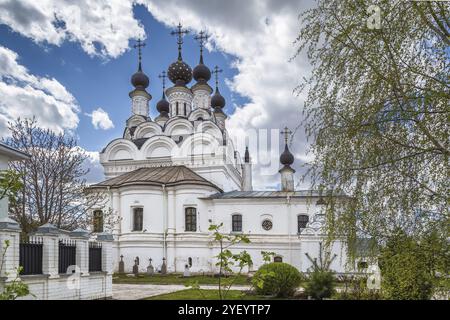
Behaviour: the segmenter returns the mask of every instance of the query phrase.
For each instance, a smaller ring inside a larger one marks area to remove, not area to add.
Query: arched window
[[[103,232],[103,214],[102,210],[95,210],[93,213],[93,232],[99,233]]]
[[[141,207],[137,208],[134,208],[133,211],[133,231],[142,231],[143,229],[143,208]]]
[[[234,214],[233,216],[232,214],[232,231],[235,232],[242,232],[242,215],[238,214]]]
[[[195,232],[197,228],[197,221],[196,208],[190,207],[189,207],[185,209],[185,231],[194,232]]]
[[[283,260],[281,256],[275,256],[274,258],[274,262],[280,263],[284,261]]]
[[[179,102],[176,102],[176,115],[179,115]]]
[[[306,228],[307,225],[309,221],[309,216],[307,215],[298,215],[298,232],[300,233],[302,229]]]
[[[187,116],[187,106],[185,102],[184,105],[184,115]]]
[[[188,259],[188,263],[189,267],[192,267],[192,259],[190,256]]]

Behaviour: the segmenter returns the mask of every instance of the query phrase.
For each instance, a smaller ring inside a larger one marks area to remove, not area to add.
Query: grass
[[[114,274],[113,279],[113,283],[118,284],[158,284],[162,285],[177,284],[183,285],[197,281],[199,285],[217,285],[219,279],[215,277],[208,275],[192,275],[191,277],[185,278],[180,274],[165,274],[167,275],[156,274],[152,276],[145,274],[140,274],[136,277],[130,277],[124,274]],[[222,280],[228,282],[234,280],[233,285],[249,285],[250,283],[249,279],[244,275],[238,276],[231,276],[227,278]]]
[[[219,295],[219,291],[211,289],[205,290],[191,289],[187,289],[171,293],[164,294],[147,298],[144,300],[220,300]],[[270,297],[261,296],[248,293],[238,290],[230,290],[225,298],[228,300],[266,300]]]

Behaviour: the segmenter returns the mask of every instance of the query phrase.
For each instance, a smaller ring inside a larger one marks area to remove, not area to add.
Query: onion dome
[[[166,99],[164,93],[163,96],[161,100],[157,103],[156,107],[158,112],[162,114],[163,113],[169,113],[170,108],[170,104],[169,103]]]
[[[137,89],[145,90],[149,85],[149,80],[148,76],[144,73],[143,73],[140,65],[139,68],[137,72],[132,75],[131,80],[132,85]]]
[[[216,89],[215,94],[212,96],[211,100],[211,104],[212,108],[217,109],[217,108],[222,109],[225,105],[226,104],[225,99],[220,93],[219,89],[216,86]]]
[[[190,66],[186,63],[180,59],[177,60],[177,61],[173,63],[169,66],[167,74],[168,74],[168,77],[171,81],[173,83],[177,86],[184,86],[189,83],[192,79],[192,70]]]
[[[283,165],[288,166],[292,165],[294,161],[294,157],[292,153],[290,152],[287,144],[285,144],[285,149],[283,153],[281,154],[280,159],[280,163]]]
[[[211,72],[209,68],[205,65],[203,64],[203,60],[201,57],[200,63],[194,68],[193,73],[193,77],[197,82],[204,83],[208,82],[211,78]]]

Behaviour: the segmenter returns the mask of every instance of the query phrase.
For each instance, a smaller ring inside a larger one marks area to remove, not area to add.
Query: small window
[[[133,211],[133,231],[142,231],[143,229],[143,208],[134,208]]]
[[[184,115],[187,116],[187,106],[185,102],[184,105]]]
[[[300,233],[302,229],[306,228],[307,225],[309,221],[309,216],[307,215],[298,215],[298,232]]]
[[[179,102],[176,102],[176,115],[180,114],[179,113]]]
[[[283,262],[283,260],[281,256],[275,256],[274,258],[274,262],[279,263]]]
[[[268,231],[272,229],[273,225],[272,221],[268,219],[267,219],[262,222],[262,226],[264,230]]]
[[[192,267],[192,259],[190,256],[188,259],[188,263],[189,267]]]
[[[365,261],[361,261],[359,262],[358,263],[358,269],[367,269],[368,267],[368,263]]]
[[[103,231],[103,214],[102,210],[95,210],[93,213],[93,232],[98,233],[104,232]]]
[[[232,231],[235,232],[242,232],[242,215],[238,214],[236,214],[232,216]]]
[[[185,231],[194,232],[196,231],[197,219],[196,212],[196,208],[190,207],[185,209]]]

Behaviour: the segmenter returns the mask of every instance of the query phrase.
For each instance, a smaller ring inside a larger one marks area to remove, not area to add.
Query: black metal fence
[[[42,238],[36,237],[31,238],[22,239],[19,245],[19,264],[22,268],[20,274],[25,275],[42,274],[43,248]]]
[[[76,265],[76,243],[74,240],[66,239],[61,239],[59,242],[59,250],[58,267],[59,273],[66,273],[69,266]]]
[[[95,242],[89,242],[89,272],[102,271],[102,248],[101,243]]]

